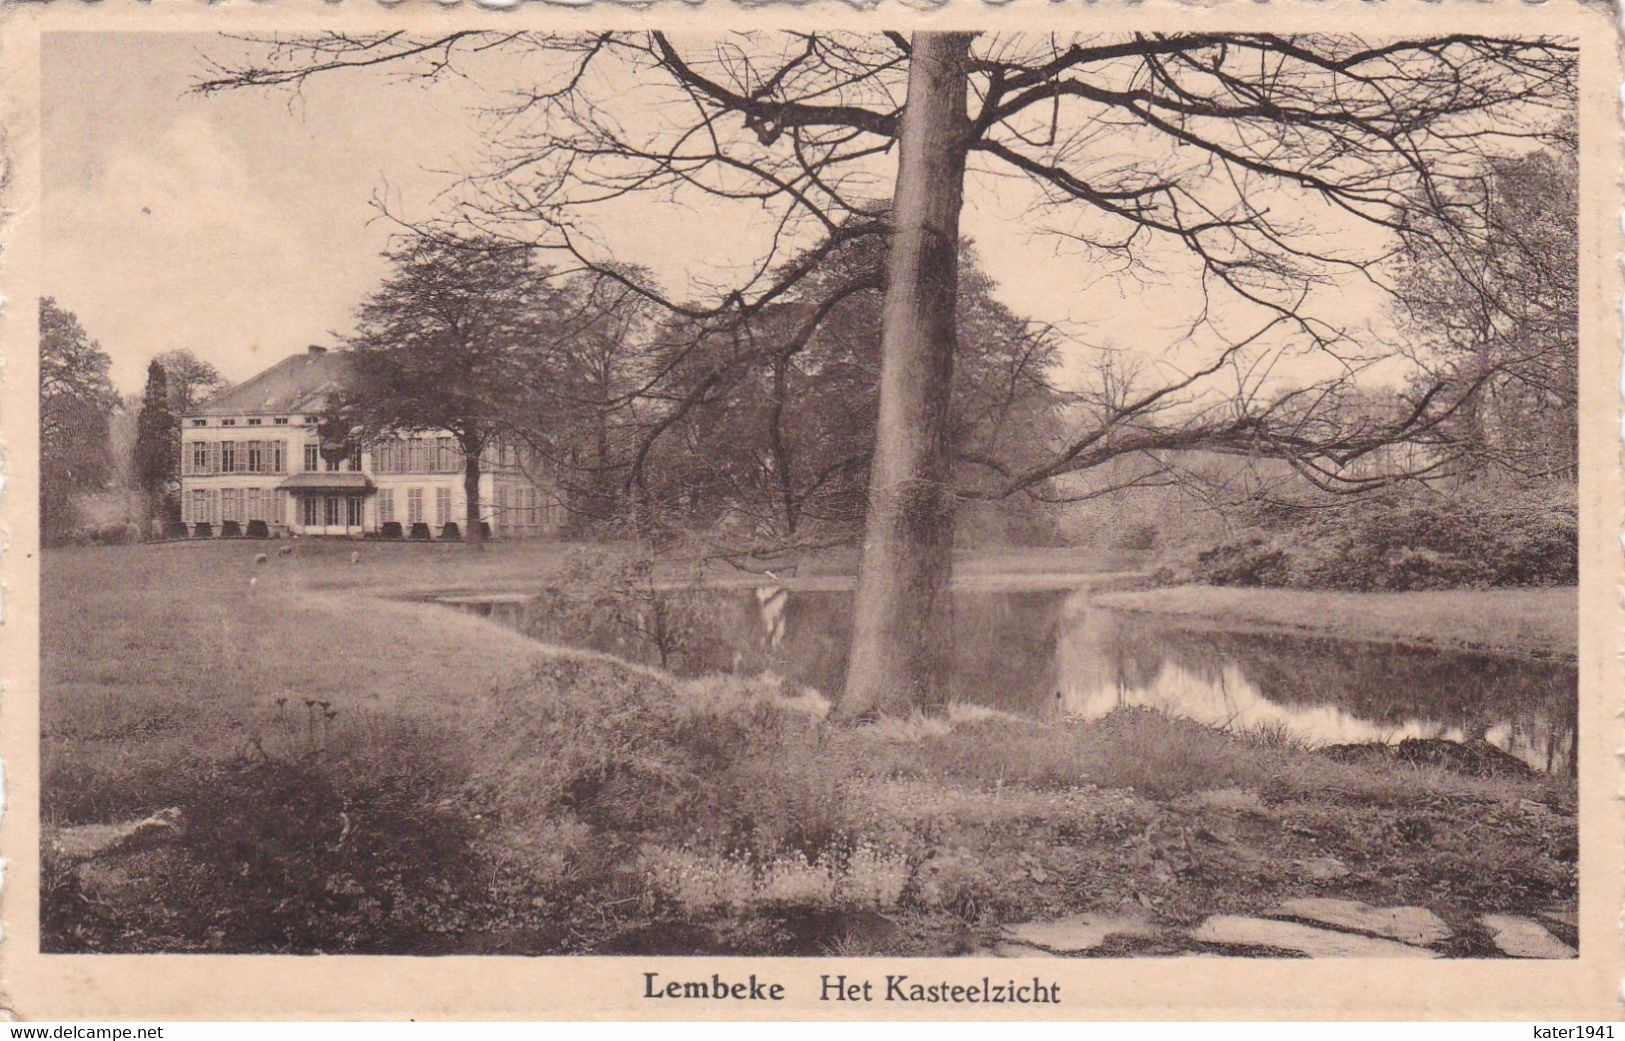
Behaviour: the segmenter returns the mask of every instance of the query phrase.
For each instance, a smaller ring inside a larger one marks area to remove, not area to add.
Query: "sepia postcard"
[[[568,1019],[1619,1019],[1625,981],[1620,449],[1620,72],[1615,9],[1603,3],[1420,3],[562,6],[107,3],[8,6],[0,15],[3,761],[0,1007],[28,1020]]]

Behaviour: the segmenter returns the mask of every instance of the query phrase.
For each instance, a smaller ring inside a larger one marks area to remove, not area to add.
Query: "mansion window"
[[[443,527],[450,520],[451,498],[451,490],[446,487],[440,487],[436,489],[435,496],[436,524]]]
[[[350,496],[345,499],[346,505],[346,524],[351,527],[360,527],[363,523],[363,499],[357,496]]]
[[[187,504],[190,508],[187,516],[182,518],[184,522],[193,524],[202,523],[213,523],[215,519],[215,508],[216,497],[214,492],[210,490],[194,490]]]
[[[207,522],[213,524],[225,521],[265,521],[269,523],[280,523],[282,519],[281,507],[283,501],[273,488],[248,488],[244,489],[194,489],[182,499],[182,522],[190,525]]]
[[[382,439],[372,445],[374,473],[456,473],[463,469],[463,460],[455,438],[448,436],[432,437],[420,436]]]
[[[408,507],[407,523],[413,525],[423,522],[423,488],[412,488],[407,491]]]
[[[201,418],[196,418],[191,421],[191,425],[195,427],[207,427],[207,419]]]
[[[521,528],[533,528],[540,525],[543,511],[538,490],[532,486],[503,484],[498,485],[496,492],[498,512],[506,526]]]
[[[273,419],[274,425],[287,425],[289,421],[287,417],[277,417]]]
[[[380,524],[395,521],[393,489],[382,488],[377,491],[377,500]]]
[[[236,426],[236,419],[232,418],[221,419],[221,426]]]
[[[315,526],[317,522],[319,496],[305,496],[301,498],[302,504],[302,523],[307,526]]]
[[[238,441],[204,442],[188,442],[182,455],[183,473],[193,475],[224,473],[284,473],[284,444],[278,441]]]
[[[258,426],[262,425],[262,420],[259,418],[251,418],[247,419],[247,426]]]
[[[319,460],[319,446],[315,444],[308,444],[304,446],[304,470],[308,472],[318,470],[320,465]]]

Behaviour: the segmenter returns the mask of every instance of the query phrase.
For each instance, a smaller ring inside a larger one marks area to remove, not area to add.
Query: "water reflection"
[[[1577,672],[1574,665],[1282,634],[1223,631],[1100,609],[1081,591],[956,593],[954,698],[1036,716],[1062,712],[1095,719],[1120,706],[1152,707],[1214,725],[1283,727],[1295,736],[1321,744],[1398,740],[1405,737],[1482,738],[1542,771],[1572,772],[1577,710]],[[830,694],[842,684],[850,633],[850,592],[769,589],[664,592],[639,598],[599,597],[585,600],[554,593],[520,601],[461,597],[458,605],[502,621],[541,640],[597,648],[693,676],[710,672],[773,673]]]

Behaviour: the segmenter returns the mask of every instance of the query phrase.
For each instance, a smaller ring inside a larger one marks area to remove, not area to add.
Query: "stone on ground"
[[[1312,957],[1436,958],[1435,952],[1390,940],[1358,935],[1282,921],[1231,915],[1210,917],[1191,933],[1192,938],[1201,942],[1249,946],[1263,946],[1296,951]]]
[[[1425,908],[1412,906],[1388,907],[1374,907],[1363,902],[1345,899],[1307,897],[1290,900],[1282,904],[1277,913],[1342,929],[1356,930],[1394,939],[1411,945],[1426,945],[1439,942],[1450,937],[1452,931],[1437,915]]]
[[[1112,935],[1147,937],[1156,935],[1158,930],[1147,914],[1134,912],[1116,913],[1100,913],[1088,912],[1054,920],[1025,922],[1006,927],[1005,934],[1014,942],[1066,953],[1081,952],[1099,947]]]
[[[1514,915],[1486,914],[1481,916],[1481,921],[1488,928],[1497,947],[1508,956],[1522,958],[1557,959],[1577,957],[1577,951],[1555,937],[1543,927],[1531,919]]]
[[[1328,856],[1320,856],[1292,862],[1293,866],[1300,877],[1313,881],[1332,881],[1345,877],[1351,872],[1339,859]]]
[[[110,824],[91,824],[67,827],[56,830],[50,840],[52,851],[69,862],[81,861],[125,851],[149,842],[171,837],[176,833],[181,817],[179,808],[168,808],[141,820]]]

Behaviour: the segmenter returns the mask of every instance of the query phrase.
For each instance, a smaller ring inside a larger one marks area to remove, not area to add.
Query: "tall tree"
[[[959,222],[970,123],[965,112],[971,34],[917,33],[912,41],[907,90],[898,138],[900,150],[886,273],[879,410],[855,608],[854,635],[840,714],[850,717],[944,705],[948,697],[952,634],[950,590],[953,516],[948,479],[950,464],[950,407],[956,340]]]
[[[736,353],[741,361],[665,435],[648,461],[663,514],[694,524],[716,527],[735,545],[746,532],[750,551],[776,553],[856,535],[862,530],[879,404],[884,244],[862,239],[824,258],[782,303],[765,310],[736,330],[714,332],[704,351],[689,352],[685,325],[662,330],[654,342],[655,366],[669,352],[688,353],[659,386],[686,387]],[[1060,430],[1055,408],[1060,398],[1048,381],[1058,346],[1051,330],[1019,318],[1001,304],[970,243],[961,243],[956,322],[966,331],[957,341],[950,423],[955,492],[984,485],[981,459],[998,458],[1007,464],[1040,458]],[[821,306],[828,309],[809,338],[795,336]],[[664,409],[652,401],[642,414],[645,423],[664,419]]]
[[[168,400],[170,412],[178,419],[189,414],[209,396],[227,386],[227,382],[214,365],[200,358],[189,349],[177,348],[158,354],[155,359],[164,370],[169,396]]]
[[[47,296],[39,301],[40,343],[41,537],[54,540],[67,534],[75,520],[75,501],[79,495],[104,489],[113,467],[109,439],[111,417],[118,398],[109,378],[110,358],[86,332],[75,315]]]
[[[526,405],[511,415],[510,434],[531,449],[529,457],[548,471],[532,474],[538,487],[554,489],[577,531],[602,532],[627,521],[621,476],[628,437],[640,424],[649,356],[648,345],[655,316],[648,300],[619,281],[593,277],[563,279],[552,291],[553,306],[546,333],[537,340],[538,361],[525,381]],[[641,272],[627,271],[627,278],[642,279]]]
[[[1454,200],[1472,220],[1471,248],[1443,249],[1423,236],[1409,240],[1397,298],[1399,313],[1419,346],[1415,351],[1424,378],[1450,379],[1482,386],[1442,433],[1457,455],[1455,470],[1467,476],[1490,472],[1528,478],[1576,479],[1578,460],[1578,161],[1572,144],[1488,162],[1477,181],[1467,184]]]
[[[591,214],[640,194],[752,207],[768,237],[745,275],[704,307],[653,294],[663,306],[714,330],[772,306],[816,264],[816,254],[863,236],[890,235],[883,380],[857,644],[842,713],[934,702],[940,695],[946,620],[944,409],[951,369],[952,236],[967,171],[1030,184],[1050,228],[1105,265],[1172,265],[1202,306],[1184,341],[1203,345],[1208,357],[1135,374],[1107,361],[1078,411],[1089,422],[1046,461],[1012,468],[992,459],[986,497],[1011,496],[1126,456],[1195,448],[1280,459],[1327,489],[1359,491],[1373,484],[1359,463],[1383,445],[1442,430],[1477,384],[1428,380],[1391,420],[1339,416],[1340,392],[1383,354],[1354,339],[1318,306],[1339,294],[1316,290],[1348,277],[1382,282],[1398,235],[1423,236],[1448,250],[1463,232],[1453,192],[1480,162],[1512,141],[1540,140],[1575,101],[1575,49],[1571,42],[1468,34],[1373,41],[1350,36],[1249,34],[1001,35],[767,33],[683,37],[657,32],[546,34],[468,32],[426,37],[391,34],[270,40],[264,58],[200,82],[199,90],[298,85],[315,75],[417,60],[427,76],[478,75],[481,56],[501,48],[525,50],[527,76],[500,115],[492,175],[477,180],[450,220],[568,256],[572,264],[615,275]],[[1335,375],[1292,387],[1274,369],[1291,353],[1321,355]],[[676,400],[677,411],[698,406],[736,358],[731,355]],[[893,177],[893,221],[867,203],[870,187]],[[887,603],[920,624],[907,633],[875,607]],[[777,257],[815,240],[804,265],[785,267]],[[1372,229],[1373,249],[1357,250],[1349,227]],[[645,439],[659,439],[676,420],[649,428]]]
[[[483,539],[480,484],[484,455],[526,402],[525,390],[545,358],[546,323],[553,310],[551,296],[529,250],[491,241],[409,234],[385,252],[391,271],[358,310],[357,332],[347,341],[353,355],[353,384],[334,405],[335,417],[363,440],[423,430],[445,430],[456,438],[462,459],[466,506],[464,540],[477,546]]]
[[[135,482],[148,499],[150,511],[155,514],[162,512],[169,521],[168,499],[178,472],[181,445],[179,419],[170,407],[170,393],[165,365],[155,357],[149,364],[147,380],[137,418],[136,438],[133,448]]]

